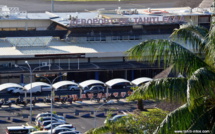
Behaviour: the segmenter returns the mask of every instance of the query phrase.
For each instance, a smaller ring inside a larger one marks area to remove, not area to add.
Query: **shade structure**
[[[136,79],[135,79],[132,81],[131,82],[133,85],[138,86],[143,83],[148,82],[154,80],[151,78],[145,77],[141,77]]]
[[[0,87],[0,91],[5,90],[3,89],[14,87],[22,88],[24,87],[20,85],[15,83],[4,83],[6,84],[1,84]]]
[[[88,86],[94,84],[103,84],[103,85],[105,84],[101,81],[97,80],[88,80],[84,81],[80,83],[79,82],[79,87],[83,88],[83,89]]]
[[[123,83],[129,83],[130,85],[130,81],[129,81],[125,79],[120,78],[116,78],[111,80],[110,80],[105,83],[106,86],[111,87],[116,84]]]
[[[79,85],[77,83],[70,81],[60,81],[55,83],[51,86],[55,89],[57,89],[63,86],[70,85]]]
[[[33,82],[32,84],[32,88],[39,86],[51,86],[51,85],[44,82]],[[31,83],[30,83],[25,86],[23,87],[27,90],[30,90],[31,88]]]

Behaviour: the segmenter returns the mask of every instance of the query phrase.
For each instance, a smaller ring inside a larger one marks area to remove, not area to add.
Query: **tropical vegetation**
[[[171,134],[179,132],[184,133],[190,132],[191,133],[196,131],[200,132],[215,133],[215,62],[215,27],[212,23],[210,29],[192,24],[184,24],[179,28],[174,30],[169,40],[159,39],[155,40],[147,40],[135,46],[127,51],[128,56],[132,59],[136,59],[138,61],[148,61],[152,63],[156,63],[161,66],[166,67],[172,66],[174,71],[183,74],[185,77],[177,77],[157,79],[147,83],[135,90],[132,95],[128,97],[129,100],[150,99],[156,99],[168,101],[173,103],[176,102],[180,102],[181,106],[170,113],[166,117],[153,133],[160,134]]]
[[[112,114],[110,113],[108,114],[107,121],[104,125],[94,129],[92,129],[86,132],[85,134],[102,134],[106,133],[123,134],[151,134],[162,121],[165,117],[167,114],[167,112],[160,109],[150,109],[147,111],[143,111],[145,112],[138,111],[128,114],[128,116],[124,116],[121,118],[115,121],[108,120],[110,119]]]

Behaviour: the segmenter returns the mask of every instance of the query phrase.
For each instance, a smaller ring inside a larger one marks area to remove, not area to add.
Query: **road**
[[[113,1],[99,2],[65,2],[55,1],[54,7],[54,11],[57,12],[65,12],[69,11],[73,12],[88,11],[96,10],[101,8],[110,9],[116,9],[119,7],[126,9],[139,8],[149,8],[168,7],[183,7],[185,6],[196,7],[200,4],[202,0],[136,0],[134,1],[130,0],[132,1],[111,2]],[[0,0],[1,5],[6,5],[9,7],[19,7],[20,11],[35,12],[40,12],[51,11],[51,1],[43,0]]]

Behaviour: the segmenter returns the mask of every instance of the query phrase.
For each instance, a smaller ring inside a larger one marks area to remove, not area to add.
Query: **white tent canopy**
[[[95,84],[103,84],[103,85],[105,84],[101,81],[97,80],[87,80],[82,82],[78,85],[83,88],[84,88],[90,85]]]
[[[33,82],[32,84],[32,88],[39,86],[51,86],[51,85],[44,82]],[[23,87],[27,90],[30,90],[31,88],[31,83],[28,84]]]
[[[57,89],[63,86],[70,85],[79,85],[77,83],[70,81],[60,81],[55,83],[51,86],[55,89]]]
[[[0,91],[4,90],[4,89],[12,87],[17,87],[22,88],[24,87],[20,85],[15,83],[4,83],[6,84],[1,84],[0,87]]]
[[[116,78],[111,80],[110,80],[105,83],[108,87],[111,87],[116,84],[121,83],[129,83],[130,85],[130,81],[129,81],[125,79],[120,78]]]
[[[153,79],[146,77],[141,77],[136,79],[135,79],[132,81],[131,82],[133,85],[137,86],[143,83],[148,82],[153,80]]]

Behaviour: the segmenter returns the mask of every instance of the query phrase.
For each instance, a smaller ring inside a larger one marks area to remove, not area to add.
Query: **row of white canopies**
[[[68,80],[63,81],[60,81],[53,84],[52,83],[48,84],[44,82],[36,82],[30,83],[24,86],[24,87],[18,84],[14,83],[9,83],[1,84],[0,87],[0,91],[1,91],[8,88],[15,87],[20,88],[24,88],[26,90],[30,90],[32,88],[39,86],[51,86],[52,88],[57,89],[63,86],[71,85],[75,85],[83,89],[88,86],[98,84],[106,86],[104,87],[110,88],[115,85],[121,83],[126,83],[130,85],[139,86],[140,84],[148,82],[153,80],[153,79],[146,77],[140,77],[142,78],[138,78],[132,81],[129,81],[125,79],[120,78],[116,78],[108,81],[104,83],[104,82],[97,80],[87,80],[80,83],[79,84],[72,81],[66,81]]]

